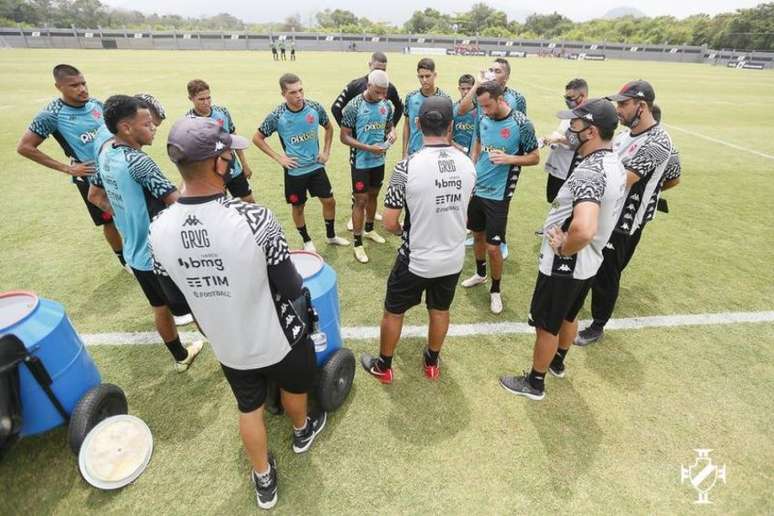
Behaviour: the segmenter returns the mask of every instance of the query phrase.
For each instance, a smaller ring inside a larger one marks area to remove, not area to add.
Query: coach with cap
[[[248,139],[228,133],[213,120],[205,118],[183,118],[175,123],[169,134],[167,149],[170,159],[177,164],[184,183],[183,193],[177,203],[158,216],[150,227],[150,239],[157,274],[168,275],[183,293],[199,325],[208,338],[237,401],[241,436],[254,470],[252,474],[259,507],[270,509],[277,501],[277,475],[275,462],[268,451],[263,409],[269,379],[279,384],[283,406],[294,425],[292,449],[298,454],[307,451],[327,420],[325,412],[307,417],[307,393],[313,386],[316,364],[314,347],[307,335],[307,319],[303,301],[302,280],[291,261],[284,233],[273,213],[265,207],[225,198],[224,189],[234,151],[249,147]]]

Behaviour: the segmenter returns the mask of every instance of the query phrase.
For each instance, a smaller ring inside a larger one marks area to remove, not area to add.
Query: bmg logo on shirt
[[[185,230],[181,231],[181,241],[185,249],[198,248],[210,248],[210,240],[206,229],[200,229],[198,230]]]
[[[195,269],[204,267],[213,268],[219,271],[224,271],[224,266],[221,258],[203,258],[199,259],[191,258],[186,259],[182,258],[178,258],[178,263],[186,269],[192,268]]]

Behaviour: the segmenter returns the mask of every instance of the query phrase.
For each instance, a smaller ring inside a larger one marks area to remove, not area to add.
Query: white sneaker
[[[204,342],[205,341],[199,340],[194,342],[185,349],[188,351],[188,356],[182,361],[175,361],[175,368],[177,372],[181,373],[186,371],[190,366],[203,348]]]
[[[386,240],[374,230],[368,232],[364,232],[362,236],[371,240],[375,242],[376,243],[383,244],[387,241]]]
[[[346,224],[346,229],[349,231],[353,231],[353,221],[351,216]]]
[[[377,212],[375,214],[375,220],[378,221],[382,221],[383,219],[383,217],[381,213]]]
[[[305,242],[304,241],[303,248],[304,251],[316,253],[318,251],[317,250],[312,240],[309,241]]]
[[[465,280],[460,284],[465,288],[470,288],[482,284],[486,282],[487,278],[486,276],[480,276],[476,273]]]
[[[369,259],[366,253],[365,252],[364,248],[361,244],[361,246],[356,246],[352,249],[354,249],[354,255],[357,261],[361,263],[368,263]]]
[[[176,326],[184,326],[190,324],[194,321],[192,314],[188,314],[180,316],[173,316],[174,320]]]
[[[347,240],[341,237],[337,236],[334,237],[326,239],[329,245],[345,246],[349,246],[350,244],[351,243]]]
[[[500,293],[490,293],[490,309],[493,314],[497,315],[503,312],[503,304],[502,299]]]

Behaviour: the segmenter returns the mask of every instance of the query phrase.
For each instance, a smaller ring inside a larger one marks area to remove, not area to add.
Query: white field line
[[[722,325],[751,323],[774,322],[774,311],[763,311],[761,312],[733,312],[640,317],[611,320],[607,326],[607,330],[636,330],[646,328],[655,328]],[[535,329],[523,322],[503,322],[497,323],[451,324],[448,335],[452,337],[494,335],[533,334]],[[160,338],[156,332],[133,332],[125,333],[108,333],[86,334],[80,336],[87,346],[104,345],[139,345],[160,344]],[[358,326],[341,328],[343,340],[370,340],[377,339],[379,335],[379,327]],[[423,337],[427,335],[427,326],[407,326],[403,328],[402,337]],[[182,342],[189,342],[203,337],[197,332],[183,332],[179,334]],[[589,321],[581,321],[580,326],[584,327]]]

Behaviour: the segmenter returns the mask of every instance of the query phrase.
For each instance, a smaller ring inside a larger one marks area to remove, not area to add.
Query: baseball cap
[[[587,101],[573,109],[561,111],[556,114],[559,119],[573,119],[577,118],[583,120],[592,125],[605,129],[610,129],[615,130],[618,124],[618,118],[615,108],[611,102],[605,99],[596,98]]]
[[[147,93],[138,93],[134,97],[146,103],[157,115],[160,120],[165,120],[166,118],[165,111],[158,99],[151,95]]]
[[[447,124],[451,122],[453,118],[453,108],[451,99],[443,96],[432,96],[424,100],[419,111],[419,118],[421,120],[436,124]]]
[[[655,93],[653,88],[649,82],[642,80],[635,80],[627,83],[622,87],[618,93],[605,97],[607,100],[614,101],[625,101],[632,98],[643,100],[647,102],[653,102],[655,99]]]
[[[202,161],[221,154],[229,149],[240,150],[248,148],[250,143],[246,138],[228,133],[213,119],[201,117],[184,117],[175,122],[169,133],[167,144],[167,152],[170,160],[177,164],[188,163]]]

